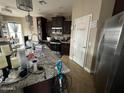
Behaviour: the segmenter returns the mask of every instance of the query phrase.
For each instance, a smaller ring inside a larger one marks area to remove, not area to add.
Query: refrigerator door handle
[[[99,65],[99,60],[100,62],[99,58],[100,60],[100,52],[99,54],[100,50],[100,46],[102,42],[102,40],[103,40],[105,36],[104,31],[101,33],[101,37],[98,44],[98,48],[96,54],[96,60],[95,71],[95,75],[97,73]]]

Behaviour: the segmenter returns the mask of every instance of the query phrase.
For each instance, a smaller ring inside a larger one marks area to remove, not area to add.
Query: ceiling
[[[47,2],[47,4],[41,5],[39,2],[39,0],[33,0],[33,12],[31,12],[31,15],[34,16],[43,16],[48,18],[51,17],[59,15],[66,16],[71,16],[72,12],[72,1],[74,0],[43,0]],[[0,0],[0,12],[1,14],[13,16],[23,17],[27,15],[28,13],[24,11],[17,9],[16,4],[16,0]],[[12,13],[6,11],[2,11],[1,7],[2,8],[4,8],[6,5],[8,9],[12,10]]]

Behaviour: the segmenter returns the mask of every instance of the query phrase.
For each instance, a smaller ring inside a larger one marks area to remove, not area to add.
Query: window
[[[22,28],[21,24],[19,24],[12,22],[14,23],[8,23],[8,26],[10,38],[12,44],[24,44],[23,36],[22,32]]]

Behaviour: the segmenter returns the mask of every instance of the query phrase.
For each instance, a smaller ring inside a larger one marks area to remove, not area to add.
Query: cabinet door
[[[70,34],[71,32],[71,21],[65,21],[63,27],[63,34]]]
[[[41,40],[46,40],[47,35],[46,30],[46,25],[47,19],[46,19],[42,17],[38,17],[37,20],[38,34],[39,32],[40,36],[39,38],[43,39]]]
[[[64,55],[69,55],[70,48],[70,44],[68,43],[62,43],[61,48],[61,54]]]
[[[52,20],[52,27],[63,27],[63,26],[64,22],[63,24],[64,20],[64,17],[53,17]]]
[[[47,36],[50,36],[52,32],[52,22],[47,22],[46,28],[47,30]]]

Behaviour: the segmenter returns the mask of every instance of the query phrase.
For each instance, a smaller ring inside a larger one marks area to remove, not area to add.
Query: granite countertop
[[[0,39],[0,45],[4,45],[9,44],[11,43],[8,41],[1,41]]]
[[[61,43],[71,44],[70,43],[70,41],[61,41]]]
[[[60,39],[60,43],[65,43],[70,44],[70,40],[68,41],[61,41]],[[52,41],[43,40],[43,42],[47,42],[50,43]]]
[[[44,57],[42,57],[40,61],[45,63],[43,65],[43,66],[45,69],[45,71],[43,73],[39,74],[29,74],[29,76],[28,76],[22,80],[15,83],[10,84],[6,85],[0,85],[0,89],[3,90],[16,90],[21,88],[21,89],[28,86],[41,82],[52,78],[56,76],[57,74],[56,70],[55,69],[55,62],[60,59],[55,55],[54,54],[45,44],[43,48]],[[62,71],[63,73],[67,73],[70,72],[70,68],[69,70],[68,67],[67,68],[63,62],[63,67]]]

